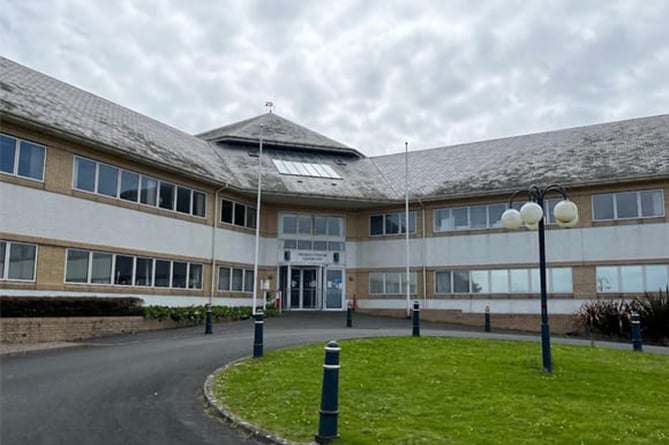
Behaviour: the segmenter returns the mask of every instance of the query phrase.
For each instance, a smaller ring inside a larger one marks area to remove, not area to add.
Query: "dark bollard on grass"
[[[413,306],[413,313],[412,317],[413,319],[413,323],[412,336],[417,337],[421,336],[420,335],[420,312],[419,303],[418,301],[414,301]]]
[[[346,327],[350,328],[351,327],[353,326],[352,321],[353,303],[349,300],[347,304],[346,319]]]
[[[262,310],[257,310],[254,316],[254,320],[255,330],[254,334],[253,357],[255,358],[259,358],[263,356],[263,335],[264,319],[264,315]]]
[[[316,443],[323,444],[329,443],[339,437],[337,432],[338,412],[338,401],[339,369],[340,369],[339,358],[341,347],[334,341],[330,341],[325,348],[325,358],[323,368],[323,378],[318,433],[315,437]]]
[[[491,320],[490,307],[486,306],[485,310],[484,319],[484,331],[489,333],[490,331],[491,333]]]
[[[213,327],[213,316],[212,309],[210,304],[207,304],[206,316],[205,323],[205,334],[212,334],[213,332],[212,325]]]
[[[642,350],[642,343],[641,332],[640,317],[637,312],[632,312],[631,317],[632,339],[633,346],[633,350],[641,352]]]

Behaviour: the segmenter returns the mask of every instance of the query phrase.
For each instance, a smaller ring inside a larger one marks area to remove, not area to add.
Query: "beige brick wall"
[[[12,344],[21,343],[33,343],[71,341],[89,338],[156,330],[176,328],[185,325],[169,320],[146,320],[142,317],[46,317],[42,318],[0,318],[0,342]]]

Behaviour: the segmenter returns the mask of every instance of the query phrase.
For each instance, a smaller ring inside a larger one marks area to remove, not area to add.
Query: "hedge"
[[[1,296],[0,301],[0,316],[5,318],[14,317],[80,317],[103,316],[139,316],[144,315],[143,300],[139,298],[129,297],[100,298],[94,297],[15,297]]]

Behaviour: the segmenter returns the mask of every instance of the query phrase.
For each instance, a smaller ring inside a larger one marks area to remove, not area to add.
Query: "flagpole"
[[[252,313],[254,315],[256,314],[257,300],[258,278],[259,247],[260,223],[261,199],[262,171],[262,155],[263,143],[264,123],[259,126],[261,127],[259,143],[259,149],[257,178],[257,190],[256,213],[255,253],[254,270]]]
[[[409,256],[410,252],[409,233],[409,182],[408,175],[409,171],[408,162],[408,142],[405,142],[405,230],[406,252],[406,291],[407,313],[407,317],[410,316],[411,305],[410,298],[410,271]]]

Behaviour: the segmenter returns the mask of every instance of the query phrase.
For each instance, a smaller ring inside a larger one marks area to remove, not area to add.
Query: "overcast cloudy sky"
[[[416,149],[665,113],[669,112],[669,0],[540,1],[372,0],[217,0],[0,0],[0,51],[2,55],[190,133],[196,133],[261,114],[266,100],[274,101],[276,113],[371,155],[402,151],[406,140]]]

